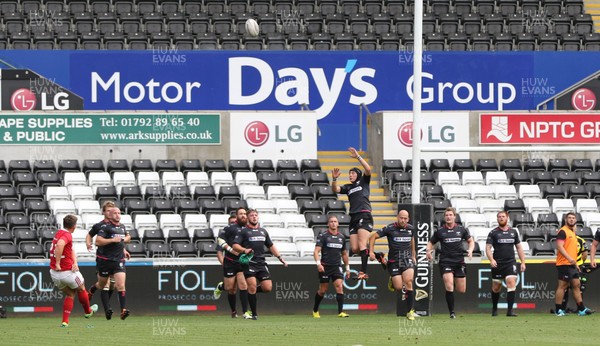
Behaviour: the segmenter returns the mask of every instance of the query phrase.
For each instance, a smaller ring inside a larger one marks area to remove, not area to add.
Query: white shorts
[[[54,283],[57,288],[62,290],[64,287],[68,287],[72,289],[75,289],[84,284],[84,279],[82,275],[79,271],[75,272],[70,270],[66,271],[56,271],[51,269],[50,271],[51,277]]]

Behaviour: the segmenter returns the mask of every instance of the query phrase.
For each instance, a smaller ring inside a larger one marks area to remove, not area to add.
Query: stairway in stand
[[[370,187],[371,192],[370,197],[374,222],[374,230],[379,230],[387,225],[396,221],[396,204],[389,201],[389,196],[385,195],[384,190],[380,185],[380,181],[379,172],[372,171]],[[331,173],[334,168],[340,168],[342,174],[338,179],[338,184],[341,185],[349,183],[349,170],[354,167],[359,167],[364,173],[364,170],[359,162],[355,159],[351,157],[348,151],[318,151],[318,157],[322,169],[328,176],[331,182]],[[383,251],[387,252],[387,239],[378,239],[376,247],[376,251]],[[339,194],[338,198],[344,201],[348,210],[348,200],[347,195]],[[358,153],[370,164],[370,158],[362,151]],[[384,246],[386,248],[379,249]]]

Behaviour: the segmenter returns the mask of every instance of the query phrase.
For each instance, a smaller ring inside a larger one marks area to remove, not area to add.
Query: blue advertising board
[[[305,52],[279,51],[259,52],[150,50],[125,52],[119,51],[1,51],[0,57],[4,62],[19,68],[28,68],[83,97],[85,110],[299,110],[303,104],[318,114],[320,133],[318,150],[337,150],[359,145],[359,104],[366,104],[371,112],[380,110],[412,110],[412,52]],[[423,110],[532,110],[543,101],[557,94],[600,69],[600,52],[510,52],[504,53],[440,52],[425,52],[423,58]]]

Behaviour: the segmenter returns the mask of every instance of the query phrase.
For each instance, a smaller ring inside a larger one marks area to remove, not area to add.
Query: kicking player
[[[228,291],[228,300],[231,310],[232,319],[237,317],[236,304],[236,283],[240,293],[240,298],[242,305],[243,312],[247,312],[248,302],[248,289],[246,281],[244,277],[244,268],[239,262],[239,253],[233,250],[233,246],[235,237],[246,225],[247,221],[247,213],[245,208],[241,207],[236,210],[234,222],[227,226],[220,232],[217,240],[218,244],[218,253],[226,252],[218,258],[223,267],[224,276],[224,280],[218,284],[214,291],[213,297],[218,300],[223,290]]]
[[[465,293],[466,289],[466,267],[463,252],[462,241],[466,240],[468,243],[467,257],[471,260],[474,247],[474,242],[467,229],[455,223],[456,216],[456,212],[454,208],[450,207],[445,209],[444,216],[445,224],[435,231],[427,245],[426,255],[429,260],[433,260],[434,245],[440,241],[441,246],[440,251],[439,266],[445,288],[445,295],[447,304],[451,319],[456,318],[454,307],[454,291],[461,293]]]
[[[584,305],[580,287],[579,273],[580,269],[577,264],[577,241],[575,233],[576,229],[576,215],[572,212],[566,213],[565,225],[558,231],[556,240],[557,250],[556,266],[558,273],[558,285],[555,296],[555,311],[556,316],[566,316],[562,305],[565,292],[570,286],[572,291],[573,297],[577,305],[578,315],[583,316],[589,315],[593,312]]]
[[[516,318],[517,314],[513,313],[513,305],[515,300],[517,276],[518,276],[517,264],[514,254],[514,249],[516,247],[520,261],[520,271],[524,272],[526,269],[524,252],[521,245],[518,232],[508,225],[508,213],[505,211],[499,211],[497,217],[498,227],[494,228],[488,235],[486,242],[486,255],[490,261],[492,269],[492,304],[493,302],[492,316],[497,316],[497,308],[502,286],[502,279],[505,280],[507,288],[507,316]]]
[[[271,240],[267,231],[259,226],[259,221],[258,212],[253,209],[247,210],[247,225],[236,236],[234,240],[233,250],[240,254],[253,254],[252,260],[245,269],[245,276],[248,287],[248,298],[252,316],[246,310],[244,318],[258,320],[257,309],[257,298],[256,293],[269,293],[272,289],[272,283],[270,273],[265,258],[265,247],[269,249],[272,255],[279,259],[282,264],[287,268],[287,263],[280,254],[278,250]]]
[[[370,194],[371,166],[358,154],[355,148],[350,147],[349,150],[351,157],[357,159],[364,169],[364,173],[357,167],[350,169],[349,175],[350,183],[342,186],[337,186],[337,180],[341,174],[339,167],[332,170],[332,189],[334,192],[348,195],[348,199],[350,207],[349,214],[351,218],[350,223],[350,243],[353,253],[361,255],[361,267],[358,277],[359,281],[368,279],[367,270],[367,262],[369,257],[367,242],[373,229],[373,221],[371,204],[369,200]]]
[[[69,319],[74,303],[74,296],[77,295],[78,299],[84,310],[86,318],[90,318],[99,307],[95,304],[90,306],[88,295],[85,289],[84,279],[78,268],[76,255],[72,247],[72,233],[76,230],[77,218],[75,215],[67,215],[63,220],[64,229],[59,230],[55,235],[49,252],[50,258],[50,274],[55,286],[65,294],[65,298],[63,304],[63,314],[61,327],[68,327],[69,323]]]
[[[343,311],[343,303],[344,299],[343,286],[344,271],[340,265],[343,260],[345,270],[346,278],[350,278],[350,272],[348,252],[346,248],[346,243],[344,235],[338,232],[339,220],[333,215],[328,217],[328,231],[322,233],[318,235],[313,256],[316,262],[319,278],[320,285],[315,297],[315,301],[313,309],[313,318],[320,318],[319,306],[329,286],[329,281],[333,282],[336,292],[336,299],[338,306],[338,317],[346,318],[350,316]]]
[[[387,237],[389,250],[387,259],[383,256],[381,264],[387,264],[387,268],[389,273],[392,278],[392,284],[397,293],[397,316],[400,316],[401,306],[404,294],[406,297],[406,302],[408,310],[406,317],[410,320],[415,320],[413,283],[414,275],[414,267],[416,263],[416,251],[414,237],[413,226],[408,223],[409,219],[409,213],[405,210],[400,210],[397,215],[397,222],[390,224],[378,231],[372,233],[369,241],[370,247],[370,251],[369,256],[372,261],[376,259],[376,255],[374,251],[375,240],[381,237]],[[405,293],[402,293],[403,285],[405,286]]]

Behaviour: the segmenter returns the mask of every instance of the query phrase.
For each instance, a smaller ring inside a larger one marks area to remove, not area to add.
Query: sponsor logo
[[[28,89],[24,88],[16,90],[12,95],[10,101],[12,109],[16,111],[29,111],[35,108],[37,102],[36,95]]]
[[[590,90],[586,88],[581,88],[574,92],[572,96],[571,102],[574,109],[581,111],[587,111],[592,110],[595,108],[597,100],[596,99],[596,95]]]
[[[508,116],[492,116],[491,120],[491,124],[492,128],[487,134],[486,139],[492,136],[497,138],[500,141],[504,143],[510,141],[512,135],[508,133]]]
[[[277,301],[288,301],[292,302],[301,301],[310,301],[310,293],[308,289],[303,289],[303,282],[276,282],[274,289],[275,297]]]
[[[254,121],[246,126],[244,133],[246,141],[251,145],[256,147],[261,146],[266,143],[269,138],[270,133],[268,127],[264,122],[258,121]]]
[[[451,143],[455,142],[455,135],[454,126],[446,125],[440,127],[437,125],[430,125],[426,127],[427,133],[427,143],[431,144],[442,143]],[[412,147],[413,141],[413,122],[404,122],[399,128],[397,133],[398,139],[403,146]],[[423,140],[424,129],[420,129],[420,140]]]

